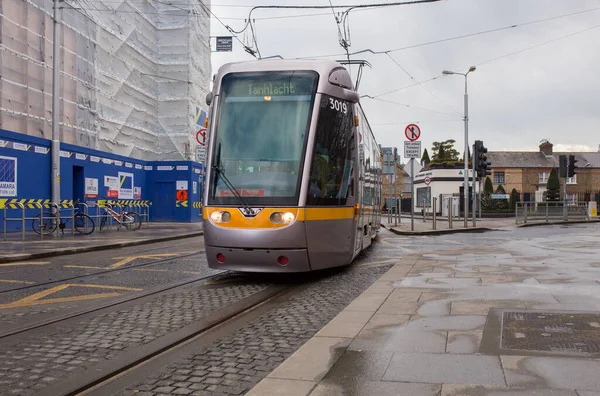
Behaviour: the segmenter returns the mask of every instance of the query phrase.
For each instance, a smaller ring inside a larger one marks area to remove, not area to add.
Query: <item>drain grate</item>
[[[500,349],[507,350],[521,350],[545,352],[590,353],[600,353],[600,314],[551,313],[504,311],[502,315],[502,325]]]

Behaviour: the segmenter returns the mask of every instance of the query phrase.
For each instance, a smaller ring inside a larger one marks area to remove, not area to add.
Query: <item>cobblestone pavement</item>
[[[222,308],[244,299],[267,288],[267,284],[253,283],[246,285],[221,285],[200,289],[196,283],[149,299],[145,302],[131,303],[125,308],[113,311],[90,315],[85,319],[77,318],[23,334],[19,334],[0,341],[0,395],[38,395],[43,393],[42,389],[59,380],[94,368],[96,364],[113,360],[121,354],[129,353],[138,346],[143,345],[201,319]]]
[[[310,338],[364,290],[389,269],[391,265],[352,267],[314,283],[289,299],[284,306],[276,307],[232,334],[223,338],[206,348],[121,392],[120,396],[157,396],[165,394],[178,395],[239,395],[245,393],[275,368]]]

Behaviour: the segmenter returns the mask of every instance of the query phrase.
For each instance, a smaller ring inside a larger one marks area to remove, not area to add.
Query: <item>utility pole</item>
[[[60,205],[60,113],[60,72],[61,68],[60,55],[60,40],[61,36],[60,15],[60,10],[59,5],[63,0],[54,0],[53,42],[53,81],[52,92],[52,134],[51,155],[52,167],[51,176],[52,202],[57,205]],[[57,207],[54,207],[54,210],[58,211]],[[56,236],[60,235],[57,231]]]
[[[477,146],[475,143],[473,146],[472,169],[472,186],[473,192],[472,192],[473,218],[473,227],[476,227],[476,216],[477,212],[476,208],[477,204],[476,195],[476,166],[477,150]],[[468,157],[467,160],[468,162]]]

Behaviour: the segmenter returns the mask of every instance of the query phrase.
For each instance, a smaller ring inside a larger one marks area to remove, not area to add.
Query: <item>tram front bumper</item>
[[[272,272],[279,273],[306,272],[311,271],[307,249],[255,249],[206,246],[206,251],[209,267],[215,269],[220,269],[244,272]]]

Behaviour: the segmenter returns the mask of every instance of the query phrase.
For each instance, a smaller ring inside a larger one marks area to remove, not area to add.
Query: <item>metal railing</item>
[[[515,210],[516,223],[541,222],[577,220],[589,220],[588,206],[588,202],[569,202],[566,206],[561,202],[527,202],[523,203],[517,203]]]
[[[20,230],[22,242],[26,239],[27,222],[35,220],[39,220],[40,231],[39,236],[42,241],[44,238],[44,220],[50,218],[49,213],[44,214],[44,209],[49,209],[53,213],[58,213],[58,218],[52,217],[57,222],[56,226],[55,235],[58,239],[60,232],[60,219],[71,220],[70,232],[73,237],[75,234],[75,210],[76,206],[83,207],[83,213],[89,216],[94,220],[98,231],[101,219],[107,216],[109,231],[115,223],[113,217],[103,212],[104,205],[79,202],[74,203],[64,202],[59,205],[55,203],[31,203],[25,204],[18,202],[13,203],[5,204],[3,211],[3,241],[7,240],[8,227],[9,223],[16,222],[21,222],[21,228]],[[118,201],[108,201],[113,204],[113,208],[120,214],[124,211],[130,211],[138,213],[142,220],[142,226],[149,227],[150,205],[145,203],[133,205],[123,204]],[[27,217],[27,210],[34,210],[30,205],[35,205],[36,209],[39,209],[39,214],[32,217]],[[20,211],[20,216],[12,217],[8,216],[13,214],[9,211]],[[70,215],[63,215],[64,209],[71,209]],[[90,208],[96,208],[95,216],[90,214]],[[84,222],[85,232],[88,232],[88,223]],[[30,231],[34,231],[32,226]],[[46,234],[47,237],[52,234]],[[60,211],[62,206],[63,212]]]

